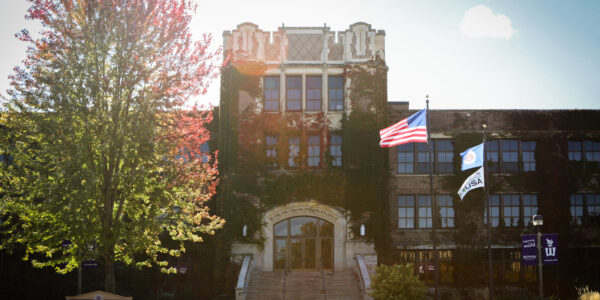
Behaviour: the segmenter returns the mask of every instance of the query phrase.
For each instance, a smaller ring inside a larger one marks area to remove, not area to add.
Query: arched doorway
[[[299,216],[283,220],[275,224],[273,228],[273,262],[274,270],[284,271],[302,271],[333,270],[334,236],[334,225],[327,221],[316,217],[304,216]]]

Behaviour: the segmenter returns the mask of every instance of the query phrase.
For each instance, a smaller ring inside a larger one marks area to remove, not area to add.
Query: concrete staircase
[[[362,300],[359,280],[356,274],[351,271],[325,272],[324,276],[319,272],[292,272],[284,276],[283,272],[253,272],[251,276],[247,292],[246,300],[273,300],[277,299],[294,300],[310,300],[314,299],[341,300]],[[323,276],[325,286],[323,291]]]

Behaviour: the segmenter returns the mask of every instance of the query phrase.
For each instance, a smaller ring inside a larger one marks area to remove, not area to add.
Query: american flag
[[[402,144],[413,142],[427,142],[426,113],[426,109],[424,109],[410,116],[387,128],[380,130],[380,135],[381,139],[380,144],[381,147],[391,147]]]

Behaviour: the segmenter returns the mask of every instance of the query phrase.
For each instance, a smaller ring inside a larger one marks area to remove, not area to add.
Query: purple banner
[[[537,265],[537,236],[534,234],[523,234],[522,237],[522,265]]]
[[[542,248],[542,257],[544,265],[554,265],[558,264],[558,234],[542,234],[542,242],[541,240]]]

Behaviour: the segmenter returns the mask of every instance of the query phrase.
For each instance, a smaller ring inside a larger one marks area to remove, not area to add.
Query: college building
[[[413,114],[408,102],[389,101],[384,31],[359,22],[342,31],[333,31],[328,27],[280,27],[274,32],[263,31],[256,24],[244,23],[223,34],[224,64],[221,75],[221,101],[215,116],[221,180],[216,205],[217,214],[228,222],[220,237],[219,260],[241,264],[235,290],[239,298],[277,298],[296,293],[341,299],[368,298],[369,280],[377,263],[413,263],[416,275],[433,287],[435,270],[439,271],[439,286],[445,290],[488,286],[488,263],[486,198],[482,189],[474,190],[461,200],[456,192],[473,170],[461,171],[459,153],[483,141],[483,124],[487,126],[486,150],[491,219],[493,280],[495,289],[526,289],[537,292],[537,270],[535,266],[523,266],[521,260],[521,235],[538,232],[531,223],[531,216],[541,214],[544,218],[543,233],[558,233],[559,265],[544,267],[545,294],[568,295],[575,293],[573,287],[598,284],[600,277],[600,110],[433,110],[429,112],[433,161],[425,143],[411,143],[389,148],[379,147],[379,131]],[[439,265],[434,264],[432,232],[434,226]],[[433,170],[433,199],[430,190],[430,166]],[[392,88],[402,88],[403,83],[390,83]]]

